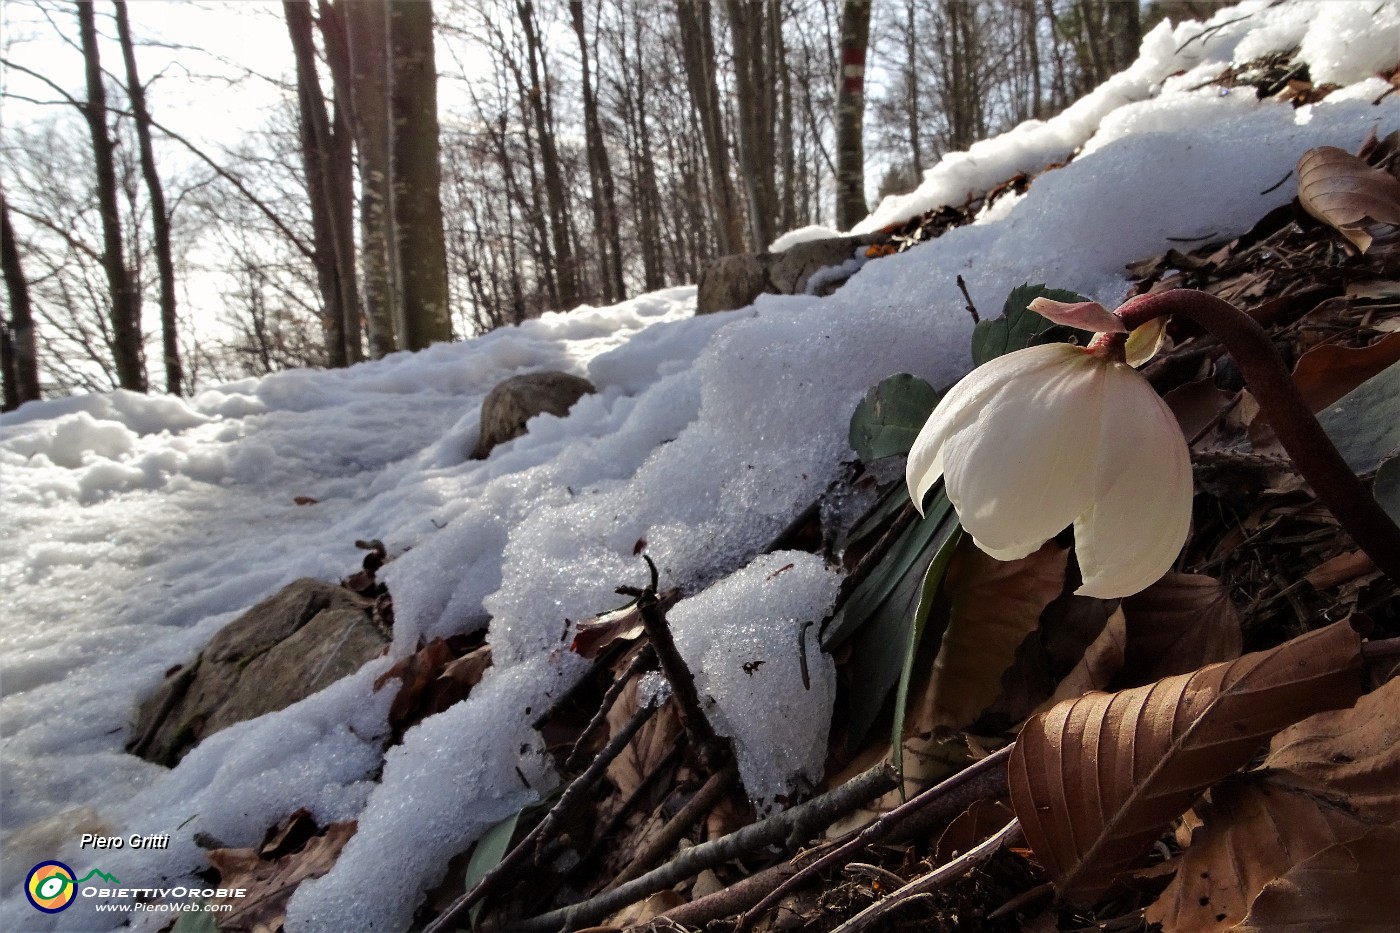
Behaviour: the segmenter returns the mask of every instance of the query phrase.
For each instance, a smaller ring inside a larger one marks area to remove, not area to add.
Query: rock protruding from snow
[[[473,459],[485,459],[495,446],[526,434],[528,420],[544,412],[562,418],[582,396],[596,393],[594,385],[586,379],[565,372],[549,371],[515,376],[498,383],[486,397],[482,406],[480,435],[472,455]]]
[[[293,582],[222,629],[194,661],[169,675],[163,684],[141,705],[129,750],[155,763],[174,765],[204,738],[231,725],[288,707],[356,670],[383,650],[389,639],[372,620],[369,603],[343,587],[311,578]]]
[[[863,265],[865,248],[889,240],[885,235],[875,233],[859,236],[801,240],[786,246],[781,252],[737,254],[718,258],[705,266],[699,279],[696,314],[704,314],[741,308],[751,304],[762,294],[830,294]]]

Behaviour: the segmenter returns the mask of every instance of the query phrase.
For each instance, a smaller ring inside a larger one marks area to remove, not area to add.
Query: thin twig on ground
[[[896,787],[897,783],[892,767],[883,762],[830,792],[720,838],[686,850],[669,862],[634,880],[576,905],[550,912],[508,927],[506,933],[552,933],[564,927],[575,928],[593,923],[626,906],[708,869],[760,848],[780,843],[792,836],[807,838],[834,821]]]
[[[732,762],[722,770],[712,775],[685,805],[676,813],[675,817],[640,850],[619,874],[604,890],[611,890],[639,877],[675,846],[690,827],[717,805],[738,779],[737,766]]]
[[[927,825],[952,819],[977,800],[1003,796],[1008,790],[1006,763],[1010,756],[1013,743],[919,794],[875,820],[847,841],[827,851],[785,880],[740,918],[737,931],[749,929],[761,914],[779,901],[788,892],[816,878],[818,872],[848,861],[858,852],[903,830],[917,831],[915,824]]]
[[[650,570],[652,583],[639,596],[638,606],[646,633],[679,705],[683,725],[696,741],[702,766],[708,771],[718,771],[725,757],[722,744],[700,705],[698,694],[693,677],[675,645],[663,610],[657,600],[658,571],[650,556],[643,554]]]
[[[587,741],[602,725],[606,720],[607,715],[629,681],[635,676],[650,668],[656,661],[654,652],[649,645],[642,648],[622,673],[618,675],[605,694],[598,710],[576,740],[563,766],[564,771],[570,771],[577,767]]]
[[[912,881],[862,911],[835,929],[834,933],[860,933],[887,914],[902,907],[913,898],[925,896],[989,858],[1003,846],[1012,843],[1021,836],[1021,828],[1018,820],[1013,819],[1007,826],[959,857]]]

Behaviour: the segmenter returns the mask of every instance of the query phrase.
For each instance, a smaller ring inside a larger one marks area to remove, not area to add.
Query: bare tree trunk
[[[174,395],[182,395],[184,379],[178,341],[177,310],[174,269],[170,235],[170,224],[162,184],[155,164],[145,90],[139,78],[131,36],[125,0],[114,0],[116,25],[124,62],[127,88],[132,107],[139,146],[141,170],[150,201],[154,250],[158,273],[160,314],[166,391]]]
[[[329,61],[334,62],[340,72],[340,81],[333,81],[333,116],[330,125],[330,156],[331,170],[329,192],[335,203],[333,219],[337,226],[335,234],[338,268],[344,313],[343,324],[347,361],[352,364],[364,360],[362,316],[355,257],[354,133],[351,117],[351,91],[348,81],[348,52],[343,9],[325,4],[321,27]]]
[[[361,189],[360,210],[361,262],[365,318],[370,358],[379,359],[395,350],[395,299],[390,260],[393,225],[388,203],[392,168],[390,147],[387,0],[340,0],[345,30],[344,55],[333,54],[328,40],[328,59],[335,75],[338,59],[349,74],[337,81],[347,86],[341,94],[351,102],[351,112],[355,133]],[[327,16],[326,0],[321,0],[323,21]]]
[[[610,303],[625,298],[625,285],[623,279],[621,246],[615,195],[615,184],[598,114],[597,100],[590,72],[590,59],[586,34],[582,0],[570,0],[569,4],[574,29],[578,37],[580,49],[581,79],[585,118],[585,133],[588,155],[595,231],[604,299]]]
[[[317,74],[310,0],[284,0],[283,6],[296,64],[302,154],[311,209],[318,281],[323,303],[323,330],[329,367],[345,367],[353,358],[349,351],[349,320],[358,314],[351,244],[343,236],[350,226],[342,215],[346,206],[343,194],[347,186],[344,179],[337,179],[339,165],[334,153],[329,117]]]
[[[864,80],[871,8],[870,0],[842,0],[840,39],[841,52],[836,99],[836,138],[837,160],[836,195],[837,227],[848,231],[869,213],[865,195],[863,140],[864,102]]]
[[[530,102],[540,147],[540,153],[558,281],[560,303],[564,309],[572,308],[579,301],[577,273],[569,232],[569,214],[567,193],[558,155],[554,134],[547,108],[548,92],[547,83],[541,76],[541,57],[543,49],[535,21],[532,0],[521,0],[516,6],[526,45],[530,83]]]
[[[923,169],[920,134],[921,130],[919,108],[920,91],[917,58],[917,29],[915,0],[906,0],[906,18],[904,40],[906,61],[905,84],[905,116],[909,139],[913,180],[916,185],[922,181]]]
[[[794,108],[793,103],[792,71],[787,61],[787,45],[783,34],[782,0],[774,0],[772,17],[775,25],[774,32],[776,39],[776,61],[779,78],[779,106],[778,141],[779,161],[782,171],[782,185],[780,201],[780,224],[784,230],[790,231],[802,225],[797,220],[796,195],[796,161],[793,133]]]
[[[764,4],[759,0],[728,0],[727,5],[732,38],[739,116],[740,170],[748,191],[750,232],[756,249],[765,249],[774,238],[777,218],[772,100],[772,84],[768,70],[769,57]]]
[[[743,225],[736,194],[730,175],[728,145],[720,110],[715,70],[716,62],[709,0],[676,0],[676,14],[680,32],[682,58],[692,104],[700,120],[709,171],[718,247],[722,254],[737,253],[744,248]]]
[[[432,27],[434,18],[430,1],[389,4],[391,63],[391,111],[393,119],[393,209],[398,260],[401,278],[404,331],[400,338],[404,349],[415,350],[452,338],[443,218],[440,196],[441,179],[438,132],[436,74]]]
[[[1040,56],[1039,52],[1038,17],[1036,13],[1034,0],[1024,0],[1022,14],[1024,21],[1024,43],[1028,59],[1028,68],[1031,80],[1031,117],[1038,119],[1044,117],[1044,111]]]
[[[110,292],[111,349],[119,387],[140,392],[147,391],[140,317],[140,298],[126,266],[113,157],[113,147],[106,122],[106,101],[92,3],[79,0],[76,4],[86,70],[87,98],[83,110],[91,136],[97,182],[97,191],[103,231],[103,264]]]
[[[1115,73],[1129,67],[1136,59],[1141,40],[1140,13],[1137,0],[1108,0],[1107,23],[1108,34],[1110,71]]]
[[[12,410],[25,402],[40,399],[36,343],[28,284],[23,274],[14,231],[11,222],[7,203],[0,191],[0,264],[7,289],[9,308],[8,318],[0,323],[0,370],[3,374],[3,411]]]

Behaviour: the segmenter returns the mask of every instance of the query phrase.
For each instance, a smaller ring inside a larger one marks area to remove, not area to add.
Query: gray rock
[[[193,661],[174,673],[140,706],[128,750],[150,761],[173,766],[204,738],[236,723],[285,708],[353,672],[381,653],[390,638],[374,621],[370,603],[344,587],[313,579],[296,580],[223,628]]]
[[[541,412],[563,417],[583,395],[596,393],[596,388],[587,380],[564,372],[546,371],[521,375],[506,379],[493,388],[483,401],[479,438],[472,454],[472,459],[485,459],[496,445],[525,434],[527,421]]]
[[[698,285],[697,315],[745,307],[762,294],[804,294],[820,270],[836,270],[857,257],[869,246],[887,242],[888,236],[879,232],[857,236],[805,241],[779,253],[739,254],[721,257],[707,264],[702,271]],[[851,263],[849,270],[818,279],[820,286],[811,290],[816,294],[831,294],[855,271],[860,263]]]

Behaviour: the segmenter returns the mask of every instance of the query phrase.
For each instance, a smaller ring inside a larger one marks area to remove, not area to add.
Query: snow
[[[813,555],[761,552],[839,473],[850,412],[869,385],[900,370],[946,385],[967,369],[970,325],[956,275],[987,315],[1021,282],[1044,282],[1114,304],[1124,295],[1124,264],[1166,251],[1177,239],[1238,234],[1295,193],[1282,179],[1311,145],[1355,148],[1368,132],[1400,127],[1400,102],[1373,73],[1400,58],[1400,2],[1362,2],[1244,6],[1202,25],[1161,26],[1144,40],[1141,60],[1056,119],[1026,125],[942,160],[913,195],[888,200],[857,230],[868,230],[987,189],[1014,173],[1079,155],[959,230],[863,267],[833,296],[762,296],[752,308],[695,318],[693,288],[668,289],[605,308],[580,308],[462,342],[332,372],[292,372],[220,386],[187,401],[118,393],[33,403],[0,419],[0,578],[8,609],[0,620],[0,822],[4,835],[0,920],[6,930],[111,929],[127,918],[78,905],[52,917],[33,911],[19,888],[30,865],[52,857],[138,885],[188,881],[206,864],[195,833],[243,847],[299,806],[324,820],[357,819],[360,827],[331,872],[292,897],[288,931],[403,930],[450,860],[488,828],[557,782],[530,724],[586,667],[560,644],[568,625],[619,605],[614,587],[647,579],[633,546],[643,538],[666,587],[681,586],[687,596],[672,612],[677,637],[722,730],[734,736],[746,789],[762,808],[803,793],[820,774],[835,673],[811,637],[839,582]],[[338,579],[357,566],[359,538],[380,538],[394,558],[382,573],[395,597],[396,625],[390,655],[294,706],[215,734],[170,771],[122,753],[132,707],[240,612],[298,576]],[[468,700],[426,720],[385,753],[391,686],[374,693],[373,679],[425,639],[487,627],[495,663]],[[599,388],[563,418],[544,415],[484,461],[469,460],[482,398],[501,378],[548,368],[586,376]],[[1243,49],[1254,55],[1295,45],[1316,54],[1315,75],[1348,87],[1303,109],[1200,85]],[[96,828],[114,835],[171,833],[169,850],[80,851],[77,834]],[[131,915],[135,929],[156,929],[169,914]],[[806,643],[807,683],[802,681],[798,637]]]

